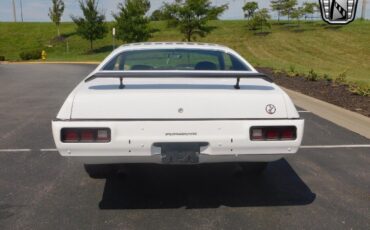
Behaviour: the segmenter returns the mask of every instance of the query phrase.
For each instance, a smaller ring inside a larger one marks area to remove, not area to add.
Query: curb
[[[295,105],[311,112],[342,127],[346,128],[367,138],[370,139],[370,118],[360,114],[344,109],[340,107],[312,97],[302,94],[298,92],[281,87],[291,98]]]

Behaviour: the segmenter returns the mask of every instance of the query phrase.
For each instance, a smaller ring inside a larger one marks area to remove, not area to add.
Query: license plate
[[[209,143],[201,142],[192,142],[190,143],[156,143],[155,146],[157,147],[161,147],[161,151],[162,163],[165,164],[195,164],[199,163],[199,159],[200,149],[201,146],[207,146],[208,144]]]

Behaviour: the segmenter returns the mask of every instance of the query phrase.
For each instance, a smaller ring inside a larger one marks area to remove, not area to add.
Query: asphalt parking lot
[[[95,66],[89,65],[69,65],[8,64],[0,66],[0,229],[209,229],[213,228],[222,229],[370,229],[370,140],[318,117],[307,111],[301,111],[301,115],[306,121],[306,126],[302,149],[296,155],[271,163],[262,177],[235,174],[230,165],[169,168],[154,166],[143,166],[133,167],[127,175],[120,175],[105,179],[92,179],[85,173],[82,164],[61,157],[54,150],[50,124],[68,94]]]

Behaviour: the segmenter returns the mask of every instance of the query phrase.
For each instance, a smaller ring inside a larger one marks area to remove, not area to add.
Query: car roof
[[[202,49],[217,50],[221,50],[226,52],[231,51],[231,49],[227,47],[222,45],[209,43],[189,42],[143,42],[141,43],[133,43],[125,44],[121,46],[117,49],[118,52],[126,50],[145,49],[167,49],[165,48],[172,49],[176,48],[181,49]]]

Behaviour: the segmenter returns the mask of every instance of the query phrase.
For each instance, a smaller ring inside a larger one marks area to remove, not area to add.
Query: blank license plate
[[[206,146],[209,144],[205,142],[192,142],[184,143],[180,142],[178,143],[155,143],[154,145],[157,147],[161,147],[161,149],[162,163],[167,164],[195,164],[199,163],[199,159],[200,149],[201,146]]]

